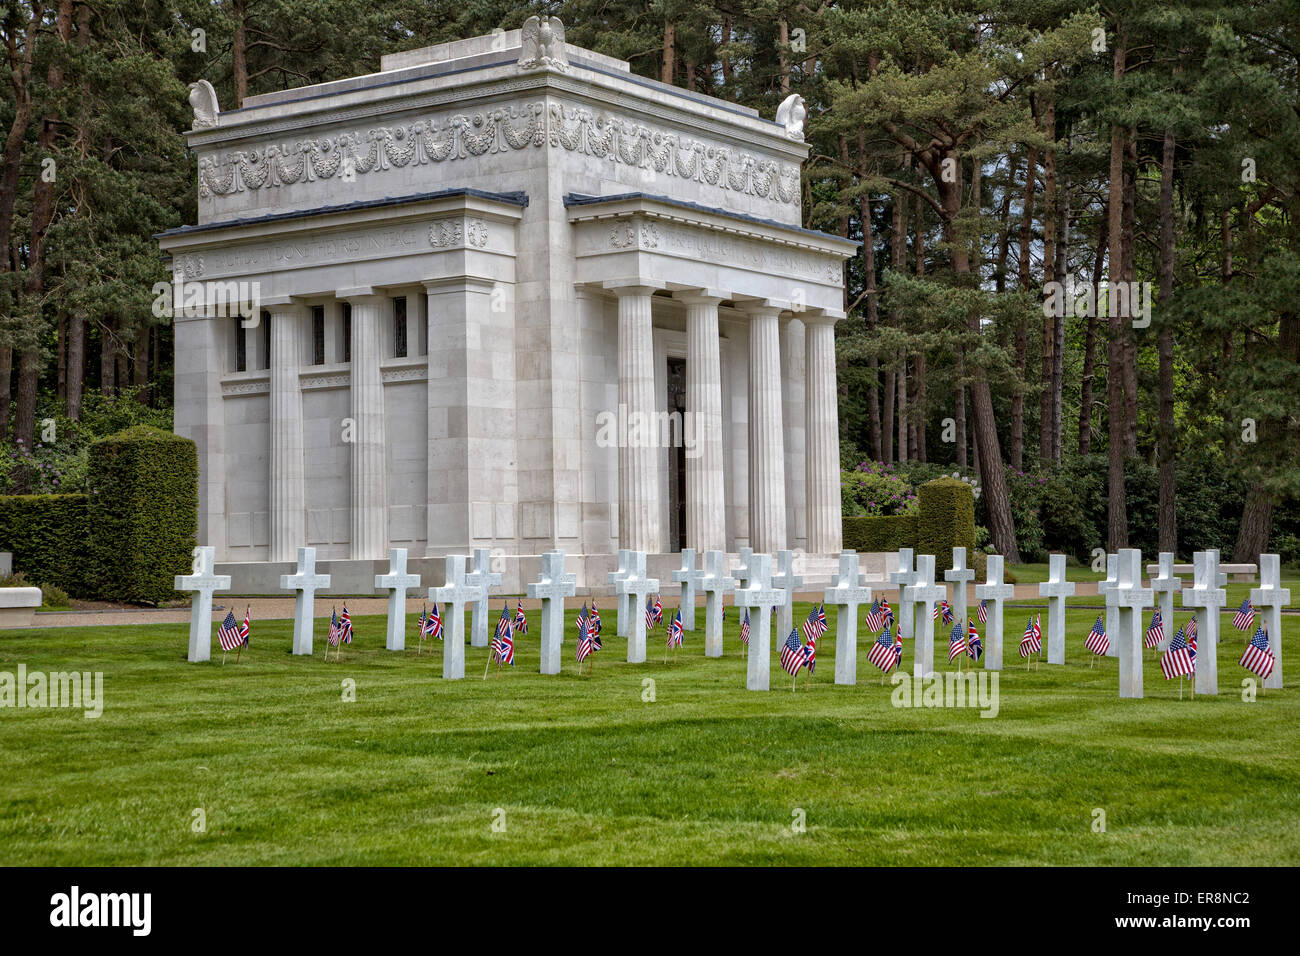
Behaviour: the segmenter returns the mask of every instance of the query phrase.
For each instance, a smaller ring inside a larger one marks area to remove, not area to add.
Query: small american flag
[[[868,630],[872,632],[878,632],[885,627],[883,611],[879,600],[875,600],[868,611],[865,620],[865,624]]]
[[[967,643],[960,624],[954,624],[950,635],[949,664],[967,651]]]
[[[749,646],[750,630],[750,622],[748,609],[746,609],[745,616],[741,624],[740,631],[740,639],[745,646]]]
[[[1241,666],[1255,674],[1262,679],[1267,679],[1275,665],[1275,657],[1270,648],[1267,631],[1261,626],[1255,633],[1245,650],[1239,662]]]
[[[585,603],[577,619],[577,625],[579,634],[576,652],[576,659],[580,664],[593,652],[594,648],[588,625],[588,613]]]
[[[1170,643],[1169,647],[1161,658],[1160,666],[1166,680],[1171,679],[1176,676],[1189,676],[1195,672],[1195,646],[1186,639],[1184,629],[1180,628]]]
[[[684,640],[684,629],[682,621],[680,607],[670,622],[668,630],[668,647],[675,648],[683,646]]]
[[[332,646],[338,646],[342,638],[342,631],[339,619],[336,611],[332,610],[332,615],[330,627],[328,633],[328,643]]]
[[[1234,615],[1232,622],[1234,627],[1243,632],[1248,630],[1253,624],[1255,616],[1255,610],[1249,599],[1245,598],[1240,606]]]
[[[424,625],[425,631],[430,639],[435,638],[442,639],[443,633],[443,625],[438,606],[435,602],[425,621]]]
[[[1153,614],[1151,623],[1145,633],[1144,643],[1146,648],[1150,649],[1158,647],[1164,640],[1164,629],[1162,617],[1160,612],[1157,608]]]
[[[528,630],[527,619],[523,609],[521,600],[518,600],[514,623],[514,631],[521,634],[526,634]]]
[[[1041,651],[1041,629],[1036,619],[1030,619],[1028,623],[1019,646],[1019,655],[1023,658],[1028,657]]]
[[[826,630],[826,620],[824,609],[818,606],[814,606],[801,626],[803,635],[806,641],[814,642]]]
[[[663,618],[662,611],[662,604],[659,596],[657,594],[652,600],[648,595],[645,612],[646,629],[650,629],[662,622]]]
[[[499,620],[495,635],[491,643],[492,656],[500,664],[508,664],[513,666],[514,662],[513,622],[507,605],[506,605]]]
[[[349,613],[345,603],[339,620],[341,636],[343,643],[351,645],[353,634],[353,627]]]
[[[976,661],[982,656],[983,650],[982,642],[977,631],[974,621],[969,621],[968,625],[967,648],[969,656]]]
[[[224,653],[242,647],[247,643],[246,635],[247,631],[247,619],[245,623],[245,630],[241,631],[232,611],[228,612],[219,629],[218,634],[220,644]]]
[[[496,632],[496,637],[507,636],[511,636],[513,632],[513,620],[508,608],[508,604],[504,604],[502,613],[498,621]]]
[[[1191,619],[1186,626],[1186,635],[1189,641],[1194,640],[1199,635],[1199,630],[1197,617],[1194,613]]]
[[[1085,640],[1085,647],[1095,655],[1105,655],[1109,649],[1109,640],[1106,634],[1101,615],[1099,615]]]
[[[800,642],[796,631],[792,629],[782,648],[781,655],[781,665],[788,674],[795,675],[805,665],[807,657],[804,647]]]
[[[889,673],[900,663],[902,651],[901,639],[892,639],[887,629],[880,634],[868,653],[868,660],[884,673]]]
[[[982,599],[978,606],[978,618],[981,623],[987,623],[988,613],[988,606],[987,599]]]

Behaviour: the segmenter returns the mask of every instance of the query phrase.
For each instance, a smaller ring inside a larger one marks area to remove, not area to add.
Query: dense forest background
[[[383,53],[516,27],[535,12],[561,16],[570,42],[630,60],[634,72],[759,108],[768,117],[791,91],[806,98],[811,155],[804,169],[806,225],[864,241],[847,271],[846,320],[837,325],[846,514],[886,514],[915,507],[911,489],[927,476],[958,473],[979,485],[980,542],[1016,561],[1060,549],[1085,558],[1097,547],[1179,551],[1216,546],[1244,561],[1267,549],[1300,563],[1300,234],[1300,7],[1294,2],[1067,2],[1063,0],[846,0],[842,2],[581,0],[526,4],[488,0],[102,0],[0,1],[0,25],[9,77],[0,98],[0,491],[44,492],[82,487],[89,439],[130,423],[170,424],[172,341],[167,320],[153,316],[153,284],[170,279],[152,235],[196,218],[195,163],[181,135],[191,124],[186,84],[206,77],[227,109],[252,94],[376,71]],[[1151,290],[1134,319],[1088,292],[1109,281]]]

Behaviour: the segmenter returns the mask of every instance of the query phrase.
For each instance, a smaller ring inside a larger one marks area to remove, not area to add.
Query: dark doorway
[[[686,478],[684,430],[686,410],[686,359],[669,357],[667,361],[667,409],[669,413],[668,446],[669,526],[669,543],[671,551],[679,551],[686,546]]]

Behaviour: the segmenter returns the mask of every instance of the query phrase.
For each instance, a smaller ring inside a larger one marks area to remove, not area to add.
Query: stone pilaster
[[[751,548],[760,553],[773,553],[786,547],[787,540],[780,342],[780,307],[759,303],[743,306],[750,317],[749,337],[749,467],[750,529]]]
[[[351,305],[351,344],[350,411],[353,422],[351,457],[351,558],[375,560],[385,557],[388,544],[386,455],[384,394],[380,368],[383,345],[384,297],[373,294],[347,295],[347,300]]]
[[[833,320],[823,317],[805,316],[806,389],[805,396],[806,422],[806,463],[807,551],[820,554],[838,553],[842,546],[842,506],[840,488],[836,363]]]
[[[660,451],[655,416],[655,377],[652,326],[652,299],[654,288],[647,285],[621,285],[612,289],[618,297],[618,370],[619,402],[627,422],[627,434],[620,436],[619,461],[619,548],[656,553],[662,550],[662,515],[656,455]]]
[[[718,308],[723,296],[704,293],[677,293],[687,307],[687,414],[693,419],[696,448],[686,457],[686,497],[687,543],[700,554],[710,550],[725,550],[725,500],[722,428],[722,396]]]
[[[306,545],[306,532],[303,406],[299,386],[299,368],[302,360],[304,327],[307,310],[298,304],[270,305],[271,339],[269,380],[270,418],[270,544],[269,561],[294,561],[298,548]],[[250,334],[261,329],[249,328]]]
[[[223,316],[185,316],[178,313],[174,323],[175,358],[174,363],[174,432],[195,441],[197,447],[199,474],[198,544],[213,547],[217,561],[225,560],[227,539],[225,489],[225,415],[221,386],[221,375],[233,369],[235,325],[243,319]]]

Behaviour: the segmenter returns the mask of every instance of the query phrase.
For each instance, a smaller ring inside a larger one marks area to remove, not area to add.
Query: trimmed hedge
[[[94,442],[91,447],[89,520],[92,527],[88,584],[103,599],[155,604],[175,598],[173,575],[189,573],[196,540],[198,496],[198,466],[196,445],[192,440],[141,424]]]
[[[886,516],[866,516],[843,518],[842,523],[843,547],[862,553],[895,551],[905,547],[917,547],[917,515],[890,515]]]
[[[970,484],[951,477],[943,477],[926,482],[918,488],[920,510],[917,519],[917,548],[919,553],[935,555],[936,574],[952,568],[952,547],[965,547],[969,556],[974,552],[974,520],[975,506],[973,490]]]
[[[88,546],[88,496],[83,494],[0,495],[0,550],[12,551],[14,568],[36,585],[54,585],[75,593],[84,593],[86,561]]]

